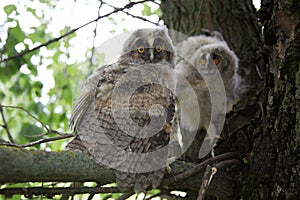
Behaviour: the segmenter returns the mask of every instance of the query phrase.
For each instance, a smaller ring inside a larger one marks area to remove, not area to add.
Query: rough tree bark
[[[268,199],[300,199],[300,193],[299,189],[300,181],[300,131],[299,126],[300,122],[299,113],[299,100],[300,56],[299,52],[300,46],[300,17],[299,13],[300,3],[298,0],[278,0],[274,1],[267,0],[262,1],[261,20],[265,28],[265,43],[271,50],[268,61],[266,77],[266,82],[263,95],[263,114],[262,118],[261,131],[254,140],[252,154],[250,161],[249,180],[247,183],[248,187],[245,191],[252,195],[253,198]],[[248,188],[253,188],[256,192],[252,192]]]
[[[240,1],[236,0],[227,1],[193,0],[186,1],[182,0],[173,1],[165,0],[161,6],[163,14],[162,18],[169,28],[190,35],[201,34],[201,29],[205,28],[221,32],[228,44],[236,53],[240,59],[240,67],[245,68],[241,72],[246,79],[248,84],[255,87],[247,93],[235,107],[234,111],[228,114],[225,126],[216,150],[217,153],[229,151],[240,151],[244,156],[245,163],[236,182],[239,187],[234,188],[238,198],[249,199],[299,199],[300,171],[299,147],[300,141],[300,115],[299,111],[300,77],[300,56],[298,52],[300,48],[300,31],[299,26],[300,16],[298,11],[300,7],[298,0],[262,0],[262,10],[259,13],[260,23],[257,16],[251,0]],[[264,33],[259,30],[259,23],[264,26]]]

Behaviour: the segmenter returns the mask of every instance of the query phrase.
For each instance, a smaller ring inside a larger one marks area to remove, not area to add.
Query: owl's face
[[[218,45],[214,44],[206,45],[197,50],[191,60],[192,60],[192,64],[199,70],[202,76],[207,76],[211,75],[216,74],[218,70],[222,76],[223,77],[231,77],[235,74],[237,67],[237,60],[235,55],[227,47],[227,45],[222,45],[222,42],[221,42],[217,44]]]
[[[120,62],[138,63],[140,64],[149,63],[156,63],[169,64],[173,65],[175,56],[174,55],[174,48],[171,40],[167,33],[167,31],[163,29],[139,29],[131,34],[131,35],[125,43],[123,47],[123,51]]]

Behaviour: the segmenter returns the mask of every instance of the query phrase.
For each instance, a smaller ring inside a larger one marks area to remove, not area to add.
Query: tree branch
[[[0,184],[4,183],[19,182],[81,182],[92,181],[97,182],[101,185],[114,182],[115,176],[112,170],[108,169],[97,164],[92,161],[89,156],[83,153],[74,153],[66,151],[62,152],[57,152],[35,151],[12,147],[0,146]]]
[[[74,134],[64,134],[56,137],[46,138],[45,138],[38,140],[36,140],[36,141],[25,144],[20,144],[22,145],[17,144],[4,142],[0,142],[0,145],[3,145],[16,147],[23,148],[33,146],[38,144],[47,143],[45,142],[50,142],[63,139],[74,137]]]
[[[0,111],[2,119],[4,124],[1,126],[6,130],[8,137],[9,141],[12,143],[14,143],[14,141],[9,129],[8,126],[4,113],[3,108],[3,106],[0,102]]]
[[[99,186],[115,182],[115,177],[114,170],[98,165],[85,153],[75,153],[67,151],[57,152],[33,151],[14,147],[0,146],[0,184],[9,183],[36,182],[97,182]],[[189,177],[171,182],[169,180],[176,180],[173,178],[186,171],[193,170],[197,167],[197,165],[181,161],[177,161],[171,164],[172,174],[166,174],[166,178],[159,188],[165,190],[179,190],[184,191],[191,190],[198,191],[201,184],[201,180],[203,176],[203,170],[200,172]],[[226,199],[230,199],[234,192],[234,182],[227,173],[218,170],[218,173],[214,177],[207,191],[208,194],[212,194]],[[220,155],[217,159],[213,158],[203,163],[210,163],[231,157],[236,154],[226,154],[224,155]],[[72,193],[74,188],[71,188],[68,194]],[[0,190],[0,194],[3,194],[6,190]],[[69,189],[62,189],[66,191]]]
[[[225,153],[208,159],[202,162],[189,170],[186,171],[168,179],[164,180],[164,182],[163,183],[167,185],[174,182],[178,181],[183,180],[194,175],[202,170],[206,168],[207,165],[212,164],[218,161],[222,161],[228,159],[234,158],[238,158],[240,157],[239,153],[233,152],[228,152],[230,153]]]
[[[14,195],[15,194],[19,194],[24,195],[28,198],[32,199],[34,194],[38,196],[42,195],[46,196],[49,198],[53,198],[53,196],[62,194],[73,195],[77,194],[98,193],[118,193],[120,192],[118,188],[116,187],[90,187],[70,188],[61,187],[57,188],[36,187],[31,187],[29,188],[8,188],[0,189],[0,194],[2,194],[6,197],[10,197]]]

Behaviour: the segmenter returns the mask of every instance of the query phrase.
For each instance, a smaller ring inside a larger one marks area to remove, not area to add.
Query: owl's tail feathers
[[[144,192],[150,189],[154,189],[158,187],[163,179],[164,173],[165,170],[163,169],[164,170],[160,170],[152,172],[146,174],[142,174],[137,177],[134,187],[135,193]]]
[[[132,184],[134,183],[135,179],[136,179],[135,174],[132,174],[121,172],[116,171],[115,173],[116,175],[116,183],[118,187],[121,192],[126,192],[131,190],[132,188]]]
[[[163,178],[166,169],[162,169],[157,171],[147,173],[137,174],[130,173],[116,172],[117,181],[116,181],[118,186],[120,189],[120,191],[127,191],[133,188],[135,193],[139,193],[148,191],[149,190],[157,188],[160,184]]]

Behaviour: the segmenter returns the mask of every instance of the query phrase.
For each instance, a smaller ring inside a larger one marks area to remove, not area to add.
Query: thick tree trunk
[[[253,195],[252,198],[261,199],[300,199],[300,193],[299,189],[300,181],[300,153],[299,104],[300,57],[299,51],[300,47],[300,14],[299,16],[300,2],[297,0],[281,0],[271,1],[267,0],[262,2],[261,18],[262,22],[265,26],[265,37],[266,44],[272,49],[267,67],[266,83],[263,95],[263,112],[261,132],[254,138],[252,154],[250,161],[249,181],[247,181],[248,189],[244,190]]]
[[[215,1],[207,0],[191,0],[187,1],[181,0],[174,1],[170,0],[164,0],[161,6],[163,13],[162,18],[169,28],[191,35],[201,34],[201,28],[211,29],[221,32],[228,44],[236,53],[240,59],[241,73],[251,86],[256,82],[260,85],[250,94],[245,95],[235,107],[235,111],[228,114],[222,137],[216,149],[216,153],[231,151],[240,151],[244,156],[245,164],[236,183],[241,187],[236,187],[235,191],[241,199],[300,199],[299,189],[300,181],[300,115],[299,111],[300,91],[300,56],[299,51],[300,47],[299,10],[299,0],[279,0],[273,1],[267,0],[263,1],[259,17],[264,28],[264,33],[259,31],[256,14],[251,0],[240,1],[236,0]],[[265,78],[262,85],[261,77]],[[265,45],[263,39],[265,37]]]

